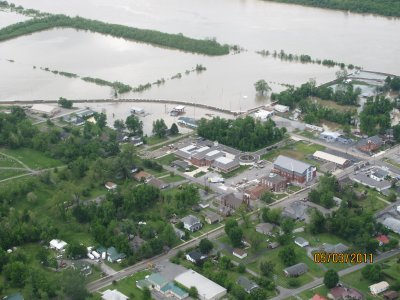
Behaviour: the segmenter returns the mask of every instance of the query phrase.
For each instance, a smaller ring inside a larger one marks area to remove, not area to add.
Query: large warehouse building
[[[348,167],[351,163],[350,160],[346,159],[342,157],[325,152],[321,151],[316,151],[313,155],[314,158],[324,161],[333,163],[340,168],[344,168]]]
[[[223,287],[210,280],[198,273],[192,270],[189,270],[179,275],[175,279],[175,281],[187,288],[194,287],[198,290],[198,298],[202,300],[217,300],[223,297],[228,291]]]

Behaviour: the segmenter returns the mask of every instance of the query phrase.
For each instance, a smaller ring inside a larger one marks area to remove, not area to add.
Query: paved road
[[[114,274],[100,279],[90,283],[86,286],[90,292],[94,292],[100,290],[100,289],[109,285],[115,280],[117,281],[147,268],[149,263],[160,264],[163,260],[168,259],[176,255],[179,250],[184,250],[196,246],[202,238],[214,239],[223,234],[224,232],[224,225],[217,228],[196,238],[189,241],[170,250],[168,253],[157,256],[151,259],[143,261],[119,271]]]
[[[322,284],[323,284],[323,278],[318,278],[311,282],[296,289],[290,290],[292,289],[287,289],[279,287],[278,288],[278,289],[280,293],[279,295],[275,297],[270,299],[271,300],[282,300],[292,296],[298,295],[300,293],[305,291],[316,287]],[[384,253],[376,257],[375,256],[374,262],[381,261],[388,258],[392,257],[400,253],[400,249],[397,249],[392,251]],[[360,264],[353,266],[340,271],[338,273],[340,277],[351,273],[360,269],[361,269],[367,265],[368,264]]]
[[[147,268],[149,262],[156,264],[161,262],[163,260],[168,259],[176,255],[179,250],[184,250],[188,248],[196,246],[199,243],[200,239],[206,237],[210,239],[215,239],[224,232],[223,225],[213,230],[185,243],[174,248],[167,253],[158,256],[148,260],[143,261],[119,271],[113,275],[102,278],[87,285],[87,287],[90,292],[94,292],[109,285],[115,280],[117,281],[144,269]],[[275,300],[283,299],[319,285],[322,283],[322,279],[317,279],[312,282],[297,289],[293,290],[286,289],[279,287],[281,294],[273,299]],[[286,206],[290,203],[306,197],[312,185],[296,193],[273,203],[269,206]],[[166,166],[166,170],[170,170],[186,178],[204,185],[204,180],[191,177],[189,177],[183,173],[179,172],[175,169]],[[344,275],[362,268],[365,265],[357,265],[339,272],[340,275]],[[388,156],[398,152],[400,148],[400,145],[381,154],[380,158]],[[352,173],[353,168],[348,168],[335,175],[340,179]],[[374,261],[377,261],[400,253],[400,249],[392,252],[383,254]],[[222,191],[216,186],[210,185],[211,188],[218,193]],[[372,160],[376,158],[369,157],[365,160]],[[256,213],[257,211],[252,212]]]

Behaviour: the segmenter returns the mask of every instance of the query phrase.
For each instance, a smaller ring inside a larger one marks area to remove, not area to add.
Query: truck
[[[207,180],[211,183],[224,183],[224,178],[218,177],[213,177],[215,178],[210,178]]]

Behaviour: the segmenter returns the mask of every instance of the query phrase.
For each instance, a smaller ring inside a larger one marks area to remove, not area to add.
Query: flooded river
[[[123,97],[175,99],[208,104],[235,110],[252,107],[268,100],[256,98],[253,83],[262,77],[269,82],[274,92],[285,88],[275,83],[300,84],[314,77],[319,83],[334,79],[336,69],[319,66],[285,62],[260,56],[254,52],[263,49],[277,50],[284,49],[286,53],[308,54],[316,58],[328,58],[336,61],[358,65],[370,70],[399,74],[400,70],[400,20],[367,15],[361,15],[253,0],[170,0],[166,1],[152,0],[51,0],[14,0],[16,4],[52,13],[62,13],[73,16],[78,15],[88,18],[174,33],[180,33],[197,38],[215,37],[220,43],[237,44],[248,51],[221,57],[210,57],[155,47],[106,36],[67,29],[47,31],[0,43],[0,100],[23,99],[54,99],[61,96],[71,98],[98,98],[111,97],[110,89],[89,84],[77,79],[64,78],[32,67],[39,66],[113,81],[117,80],[135,86],[162,78],[169,78],[179,72],[184,76],[180,79],[169,80],[162,86],[153,88],[140,94],[128,94]],[[192,68],[199,63],[208,68],[204,73],[184,75],[184,71]],[[9,24],[11,16],[5,25],[0,19],[0,27]],[[16,22],[21,20],[19,16],[12,15]],[[13,64],[5,59],[13,59]]]

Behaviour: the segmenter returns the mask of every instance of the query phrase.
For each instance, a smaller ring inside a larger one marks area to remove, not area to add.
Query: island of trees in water
[[[351,70],[355,68],[356,69],[361,69],[361,67],[351,64],[347,64],[329,59],[317,59],[313,58],[309,55],[305,54],[297,55],[299,54],[286,53],[283,49],[278,52],[275,50],[273,51],[265,50],[255,52],[261,55],[266,57],[271,56],[275,58],[279,59],[283,61],[298,62],[305,64],[309,63],[322,65],[328,67],[333,67],[337,66],[343,69],[347,67],[347,68]]]
[[[266,0],[271,1],[285,3],[289,3],[309,6],[332,9],[349,11],[356,13],[369,13],[387,16],[400,17],[400,2],[397,0],[380,0],[378,1],[372,0],[312,0]]]
[[[36,18],[14,24],[0,29],[0,42],[21,36],[55,28],[74,28],[78,30],[84,30],[126,39],[179,50],[214,56],[229,54],[229,46],[220,44],[212,39],[208,39],[202,40],[186,37],[181,34],[169,34],[153,30],[141,29],[122,25],[106,23],[100,21],[87,19],[79,17],[71,17],[64,15],[47,15],[40,18]],[[0,2],[0,7],[5,7],[4,2]]]

